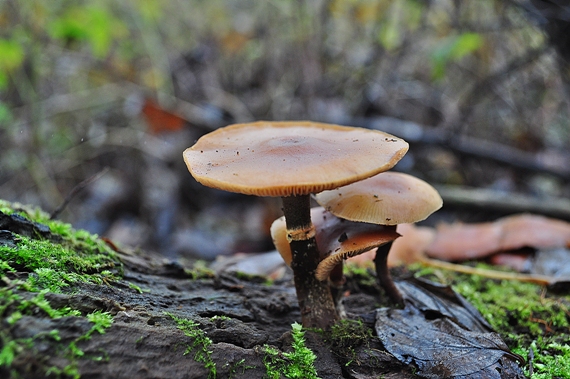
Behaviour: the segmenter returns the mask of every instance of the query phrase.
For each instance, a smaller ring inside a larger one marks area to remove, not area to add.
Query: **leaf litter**
[[[448,287],[418,279],[410,279],[397,282],[406,302],[405,309],[381,308],[376,311],[375,330],[385,349],[403,364],[416,366],[418,376],[426,378],[525,378],[524,374],[518,364],[524,364],[524,358],[510,351],[497,332],[496,334],[480,313],[461,296]]]

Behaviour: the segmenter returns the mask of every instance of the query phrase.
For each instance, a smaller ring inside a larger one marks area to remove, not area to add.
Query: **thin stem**
[[[315,237],[315,230],[310,217],[310,198],[308,194],[299,196],[283,197],[283,210],[285,217],[288,237],[292,254],[292,261],[291,265],[294,275],[294,279],[302,320],[303,326],[327,329],[338,320],[338,316],[327,281],[320,281],[315,278],[315,271],[320,259],[320,256]]]
[[[404,306],[404,301],[402,296],[400,292],[393,281],[387,265],[387,258],[393,242],[390,242],[377,248],[376,255],[374,260],[376,269],[377,277],[378,282],[392,302],[400,306]]]
[[[338,314],[341,319],[346,317],[346,312],[342,301],[343,297],[344,284],[346,280],[343,271],[343,262],[335,266],[330,273],[329,278],[329,286],[334,303]]]

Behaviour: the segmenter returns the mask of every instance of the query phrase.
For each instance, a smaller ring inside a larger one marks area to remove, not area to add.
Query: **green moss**
[[[186,269],[185,272],[192,280],[207,279],[215,277],[215,272],[207,267],[207,263],[201,260],[197,260],[193,265],[192,269]]]
[[[129,282],[128,287],[135,290],[140,294],[141,294],[145,292],[150,292],[150,290],[146,289],[141,289],[141,287],[133,283]]]
[[[84,352],[76,345],[81,341],[89,340],[95,333],[103,334],[112,325],[112,317],[109,313],[98,311],[84,315],[92,324],[91,329],[66,345],[61,344],[61,338],[57,329],[46,333],[40,333],[31,338],[12,338],[9,329],[14,325],[25,315],[32,315],[37,316],[39,312],[51,319],[56,319],[69,316],[76,317],[82,317],[80,311],[67,307],[56,309],[45,299],[46,290],[40,292],[28,299],[10,289],[2,288],[0,292],[0,317],[5,319],[9,328],[0,331],[0,367],[10,367],[14,359],[25,350],[33,350],[36,343],[44,341],[54,345],[58,355],[70,362],[64,367],[45,367],[45,376],[67,377],[80,378],[77,368],[77,360],[84,357]],[[91,357],[91,359],[100,359],[100,357]]]
[[[238,373],[243,375],[244,374],[246,370],[251,369],[256,367],[254,366],[246,365],[246,361],[243,358],[237,362],[234,363],[229,369],[229,379],[232,379],[235,375],[239,374]]]
[[[567,343],[570,339],[570,295],[556,296],[549,294],[544,286],[516,281],[494,280],[475,275],[465,275],[438,269],[422,268],[421,275],[428,276],[446,284],[452,284],[454,289],[462,295],[479,310],[496,331],[500,333],[513,351],[528,358],[531,348],[532,350],[533,378],[545,379],[550,378],[570,378],[570,348]],[[486,268],[492,268],[484,265],[479,266]],[[531,373],[527,368],[527,374]]]
[[[98,272],[115,266],[115,262],[109,255],[99,251],[93,250],[86,252],[79,249],[74,249],[73,246],[60,245],[46,240],[38,240],[20,236],[17,242],[17,247],[13,248],[4,246],[0,247],[0,251],[4,262],[13,268],[25,269],[31,271],[42,268],[48,268],[67,272],[88,273]]]
[[[48,288],[51,292],[60,292],[64,288],[72,284],[80,282],[88,282],[100,285],[104,280],[117,279],[122,271],[120,263],[115,256],[98,250],[87,251],[75,248],[71,245],[61,245],[45,240],[37,240],[26,237],[20,236],[16,247],[0,246],[0,274],[17,271],[29,273],[27,282],[28,290],[35,291]],[[109,270],[114,270],[114,274]]]
[[[210,320],[214,322],[219,321],[227,321],[231,320],[231,318],[227,316],[223,315],[215,315],[211,317],[210,316]]]
[[[376,285],[377,281],[375,274],[374,266],[372,261],[365,265],[360,265],[354,264],[349,261],[343,266],[344,275],[349,279],[353,279],[361,285],[369,287],[373,287]]]
[[[480,277],[474,276],[467,280],[456,283],[454,288],[465,297],[482,312],[483,316],[501,333],[511,333],[514,326],[520,329],[516,332],[522,332],[533,339],[554,328],[566,328],[570,325],[567,316],[569,308],[556,298],[545,297],[542,287],[533,284],[518,282],[484,280]]]
[[[568,378],[570,378],[570,345],[566,344],[550,343],[544,347],[551,353],[545,354],[543,353],[537,356],[533,363],[536,372],[533,374],[532,379]],[[539,351],[538,345],[537,347],[535,342],[532,347],[536,350]]]
[[[268,286],[272,285],[273,281],[269,278],[265,276],[254,274],[247,273],[239,271],[235,271],[233,274],[237,279],[248,282],[262,284]]]
[[[53,220],[49,220],[49,216],[40,210],[0,200],[0,210],[7,214],[17,213],[33,222],[38,222],[47,225],[52,233],[61,236],[61,241],[56,243],[47,239],[29,237],[16,235],[16,246],[0,246],[0,275],[10,272],[28,272],[27,290],[36,291],[47,289],[53,292],[61,292],[64,288],[79,282],[90,282],[96,284],[102,283],[106,280],[114,280],[122,275],[122,266],[115,252],[103,241],[96,236],[82,230],[75,230],[68,224]]]
[[[316,356],[305,344],[304,332],[300,324],[294,323],[292,326],[292,338],[293,340],[291,352],[282,352],[275,348],[267,345],[264,348],[265,353],[264,360],[264,364],[266,368],[267,377],[270,379],[278,379],[282,376],[291,379],[319,379],[313,362],[316,360]]]
[[[44,341],[54,345],[54,354],[67,360],[69,364],[64,367],[43,367],[46,376],[80,378],[76,362],[85,355],[78,345],[81,341],[89,340],[96,333],[102,334],[112,325],[112,316],[99,310],[83,316],[80,311],[67,307],[57,309],[53,308],[45,296],[49,292],[63,292],[82,282],[100,284],[116,279],[122,275],[122,265],[115,253],[105,242],[83,230],[74,230],[70,225],[57,221],[49,220],[49,215],[36,208],[9,203],[0,199],[0,211],[6,214],[17,213],[31,221],[41,223],[48,226],[52,234],[59,237],[46,239],[39,236],[32,238],[15,234],[15,246],[0,246],[0,277],[9,286],[0,288],[0,316],[8,327],[0,331],[0,366],[9,368],[14,359],[24,351],[33,350],[38,342]],[[85,317],[92,325],[91,329],[67,344],[62,345],[58,329],[29,338],[12,338],[11,330],[26,314],[53,319],[65,317]],[[89,359],[102,360],[105,356],[96,356]],[[13,372],[12,378],[19,375]],[[26,292],[33,293],[30,297]]]
[[[357,364],[355,348],[367,343],[373,337],[373,331],[360,320],[355,320],[345,319],[338,322],[332,326],[330,332],[322,333],[323,340],[330,346],[332,352],[339,357],[348,358],[346,365],[356,362]]]
[[[204,363],[205,367],[209,370],[208,379],[215,379],[217,374],[216,364],[211,357],[212,352],[209,348],[213,341],[199,328],[199,324],[192,320],[179,318],[171,313],[166,312],[166,314],[176,322],[178,328],[183,331],[186,336],[190,337],[192,341],[188,346],[184,353],[186,355],[194,351],[194,358],[196,361]]]

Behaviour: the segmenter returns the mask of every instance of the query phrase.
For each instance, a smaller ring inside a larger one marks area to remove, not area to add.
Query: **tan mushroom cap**
[[[336,216],[349,220],[386,225],[393,225],[418,222],[426,218],[441,207],[443,202],[437,190],[424,181],[410,175],[396,172],[385,172],[364,180],[333,190],[320,193],[316,195],[316,201]]]
[[[380,226],[375,224],[348,221],[335,216],[321,207],[311,208],[311,217],[316,230],[316,238],[321,254],[321,261],[316,270],[315,275],[318,280],[326,280],[334,267],[346,259],[358,255],[394,240],[400,236],[394,229],[384,229]],[[281,217],[275,220],[271,226],[271,234],[275,246],[287,265],[291,264],[292,256],[290,247],[287,237],[285,218]]]
[[[305,195],[339,187],[371,176],[390,169],[404,156],[408,149],[408,144],[403,140],[383,132],[367,129],[304,121],[274,122],[260,121],[255,123],[236,124],[221,128],[202,137],[191,147],[184,151],[183,156],[190,172],[197,181],[207,186],[233,192],[262,196],[282,196]]]

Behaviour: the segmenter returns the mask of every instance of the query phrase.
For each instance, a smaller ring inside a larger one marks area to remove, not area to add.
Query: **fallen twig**
[[[107,166],[100,171],[96,174],[84,180],[75,186],[69,193],[65,198],[63,202],[52,212],[50,216],[50,220],[56,219],[59,215],[65,208],[77,193],[78,193],[88,185],[102,177],[109,169]]]
[[[389,117],[377,117],[375,118],[353,118],[344,122],[349,125],[364,127],[384,131],[402,138],[411,144],[420,144],[442,146],[457,154],[469,157],[486,159],[529,172],[553,175],[566,181],[570,181],[570,168],[567,164],[570,156],[562,151],[552,152],[531,153],[499,143],[472,137],[460,137],[450,138],[443,130],[428,128],[416,123]]]

